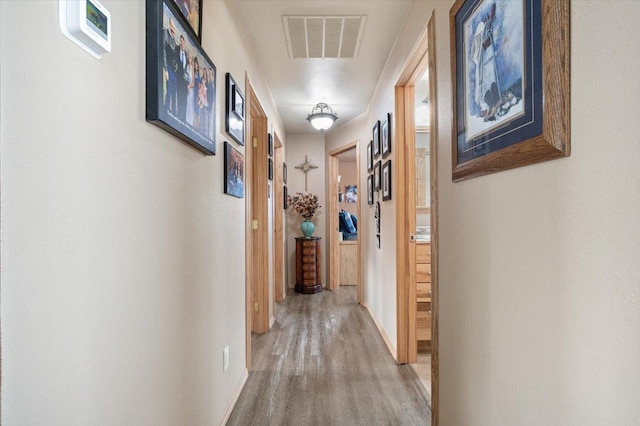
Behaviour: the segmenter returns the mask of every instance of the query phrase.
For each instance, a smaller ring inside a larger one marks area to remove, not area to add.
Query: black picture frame
[[[381,153],[380,146],[380,128],[381,124],[379,120],[374,124],[372,134],[373,132],[373,158],[375,159],[379,157]]]
[[[272,133],[268,133],[268,155],[269,157],[273,157],[273,138]]]
[[[245,145],[245,137],[244,133],[245,125],[244,97],[242,91],[233,78],[230,73],[226,73],[225,81],[226,85],[225,110],[225,131],[232,139],[240,145]]]
[[[375,165],[374,168],[374,174],[373,172],[374,180],[374,190],[375,192],[380,191],[381,187],[381,160],[378,160]]]
[[[368,172],[372,172],[373,168],[373,141],[370,141],[367,146],[367,151],[366,156],[367,154],[367,170]]]
[[[203,0],[172,0],[178,10],[188,25],[188,29],[192,32],[196,39],[201,43],[202,39],[202,12]]]
[[[283,183],[286,184],[287,184],[287,167],[286,163],[283,163]]]
[[[283,188],[283,206],[284,210],[287,210],[288,208],[288,190],[286,185],[284,185]]]
[[[244,198],[244,156],[229,143],[225,141],[224,144],[224,193],[239,198]]]
[[[270,158],[268,158],[268,180],[272,181],[273,179],[273,160]]]
[[[391,143],[392,145],[391,132],[392,124],[391,120],[392,116],[391,113],[387,113],[387,117],[384,121],[381,126],[381,148],[382,158],[386,158],[387,156],[391,154]]]
[[[391,160],[387,160],[382,167],[382,174],[381,178],[382,188],[382,197],[383,201],[387,201],[392,199],[392,179]]]
[[[373,180],[373,176],[374,175],[370,174],[367,179],[367,199],[368,205],[373,205],[374,193],[373,185],[374,186]]]
[[[570,155],[570,81],[570,42],[570,0],[524,0],[520,2],[504,2],[499,8],[492,0],[457,0],[450,11],[451,58],[453,95],[452,100],[452,177],[454,182]]]
[[[176,7],[173,0],[146,0],[146,120],[168,132],[205,154],[215,155],[216,149],[216,68],[191,31],[186,29],[188,24]],[[193,58],[192,64],[198,63],[199,73],[194,72],[195,65],[189,65],[189,56]],[[183,50],[180,46],[181,37],[185,40]],[[193,78],[197,73],[201,78]],[[193,81],[193,89],[189,87]]]

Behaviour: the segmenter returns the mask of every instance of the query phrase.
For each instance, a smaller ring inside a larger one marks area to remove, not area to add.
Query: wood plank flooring
[[[366,309],[356,303],[356,287],[344,287],[334,292],[328,291],[313,295],[288,294],[286,300],[276,306],[276,322],[270,332],[252,337],[252,351],[253,369],[226,425],[338,425],[430,425],[431,412],[408,367],[396,365]]]

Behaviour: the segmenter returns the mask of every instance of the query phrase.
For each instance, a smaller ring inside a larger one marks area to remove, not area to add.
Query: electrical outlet
[[[228,369],[229,365],[229,348],[227,345],[223,350],[223,371],[225,371]]]

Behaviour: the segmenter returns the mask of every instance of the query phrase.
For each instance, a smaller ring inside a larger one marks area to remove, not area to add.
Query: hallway
[[[227,425],[429,425],[431,415],[427,405],[418,388],[408,367],[395,364],[366,309],[356,303],[356,287],[341,287],[337,292],[326,291],[315,295],[289,294],[285,301],[276,307],[276,322],[269,333],[253,336],[252,370]]]

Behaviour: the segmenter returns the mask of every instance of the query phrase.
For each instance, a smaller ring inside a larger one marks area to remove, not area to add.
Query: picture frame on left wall
[[[187,22],[190,29],[194,34],[200,43],[202,39],[201,28],[202,30],[202,10],[203,0],[172,0],[177,7],[179,11]]]
[[[146,5],[146,120],[177,137],[196,149],[208,155],[215,155],[216,151],[216,67],[187,26],[189,25],[177,8],[173,0],[147,0]]]
[[[235,140],[238,144],[243,145],[245,144],[245,139],[244,132],[245,128],[244,107],[244,97],[242,92],[230,73],[226,73],[226,87],[225,110],[225,130],[229,136]]]
[[[224,193],[239,198],[244,198],[244,159],[242,154],[229,143],[225,141],[224,144]]]

